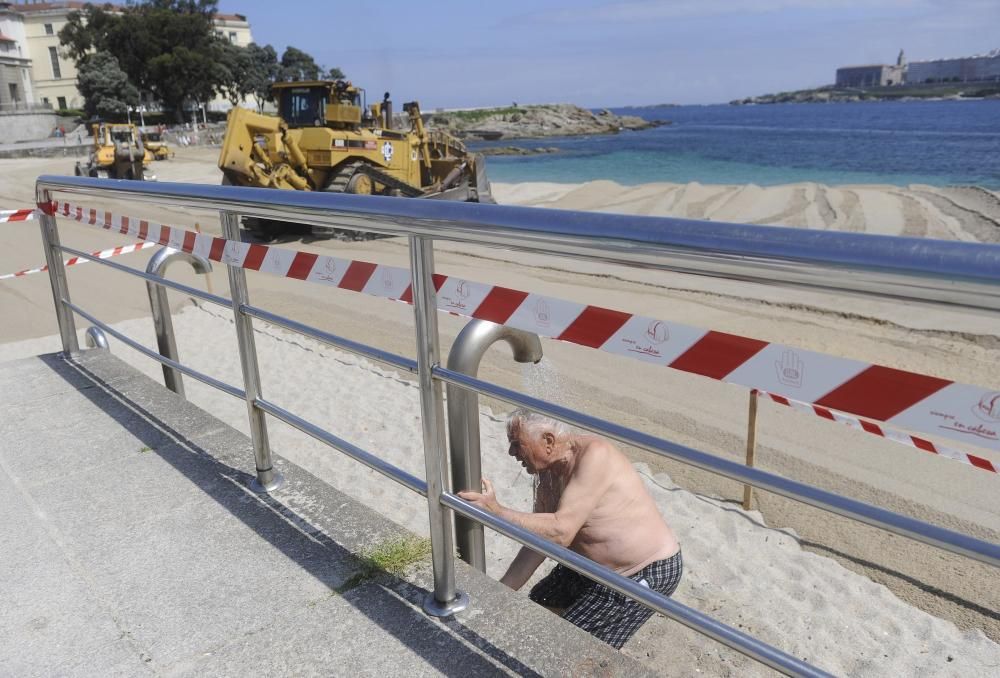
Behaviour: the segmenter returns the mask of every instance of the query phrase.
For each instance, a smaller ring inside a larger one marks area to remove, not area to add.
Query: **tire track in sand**
[[[902,207],[903,229],[900,235],[914,237],[927,237],[929,234],[929,222],[919,202],[913,197],[901,191],[892,190],[888,192],[899,200]]]
[[[806,196],[806,189],[802,187],[798,187],[793,190],[792,196],[786,208],[780,212],[753,221],[748,223],[762,225],[784,225],[804,228],[808,226],[805,216],[805,212],[809,205],[809,202]]]
[[[961,204],[948,194],[945,189],[938,190],[928,187],[923,189],[917,189],[912,191],[929,202],[944,215],[953,219],[961,225],[962,230],[971,235],[980,242],[993,243],[1000,242],[1000,219],[987,214],[974,207]],[[962,198],[969,198],[968,194],[956,192],[956,196]],[[986,191],[974,193],[985,197]]]
[[[712,205],[720,202],[724,204],[736,193],[743,187],[737,186],[727,186],[722,190],[714,193],[701,201],[689,203],[687,209],[687,216],[691,218],[700,219],[710,219],[711,217],[707,216]]]
[[[845,189],[843,191],[843,200],[841,207],[845,216],[845,221],[841,230],[849,232],[864,232],[867,230],[864,212],[861,206],[858,194],[854,191]]]
[[[827,230],[834,228],[839,218],[836,210],[833,206],[827,194],[829,189],[825,186],[817,185],[816,190],[815,202],[819,216],[823,223],[823,228]]]

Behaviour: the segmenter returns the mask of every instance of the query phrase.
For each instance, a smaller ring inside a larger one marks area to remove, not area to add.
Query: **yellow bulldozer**
[[[142,138],[145,149],[150,152],[154,160],[165,160],[174,156],[174,152],[170,148],[158,130],[146,131],[142,131]]]
[[[142,180],[155,180],[155,176],[149,172],[152,156],[144,146],[141,137],[134,124],[97,122],[92,124],[93,144],[86,164],[77,162],[75,168],[75,175],[103,178]]]
[[[365,107],[363,90],[344,80],[276,83],[272,90],[278,105],[278,116],[263,115],[243,108],[231,109],[219,159],[224,184],[312,191],[431,198],[493,203],[483,157],[467,151],[463,143],[448,134],[425,129],[417,102],[403,104],[410,129],[394,129],[392,105],[387,92],[381,102]],[[243,224],[258,235],[266,237],[281,232],[298,232],[302,228],[287,223],[248,219]]]

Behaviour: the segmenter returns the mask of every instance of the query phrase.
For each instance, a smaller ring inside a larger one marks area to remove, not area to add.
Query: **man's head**
[[[562,422],[526,409],[516,409],[507,418],[507,434],[510,445],[508,453],[519,461],[529,474],[534,474],[549,467],[553,462],[558,460],[563,442],[570,433],[570,428]]]

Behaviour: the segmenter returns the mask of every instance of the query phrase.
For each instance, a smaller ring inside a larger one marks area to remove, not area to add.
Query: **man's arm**
[[[545,561],[545,556],[534,551],[527,547],[522,546],[517,555],[508,568],[507,572],[503,576],[500,581],[504,584],[516,591],[520,589],[528,580],[537,569]]]
[[[581,457],[561,496],[558,507],[554,513],[525,513],[502,506],[497,500],[490,481],[483,479],[484,493],[469,492],[459,492],[460,497],[504,519],[528,530],[546,539],[567,547],[572,543],[579,530],[613,481],[613,477],[608,468],[610,450],[604,444],[594,443]]]

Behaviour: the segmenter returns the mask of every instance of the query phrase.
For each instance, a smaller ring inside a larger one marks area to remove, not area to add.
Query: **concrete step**
[[[457,586],[471,597],[470,609],[444,621],[427,617],[420,609],[432,578],[426,558],[401,576],[367,571],[358,555],[377,545],[413,535],[278,456],[276,465],[286,478],[285,487],[268,497],[249,490],[254,468],[251,441],[102,350],[67,359],[55,354],[0,364],[0,513],[4,518],[0,564],[0,676],[285,675],[501,675],[644,676],[649,670],[459,561]]]

